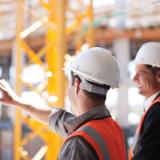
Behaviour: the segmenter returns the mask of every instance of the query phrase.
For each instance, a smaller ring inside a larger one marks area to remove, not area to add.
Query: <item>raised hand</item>
[[[1,80],[0,81],[0,93],[1,91],[0,101],[2,104],[9,105],[16,105],[16,102],[20,99],[12,89],[8,83],[3,79]]]

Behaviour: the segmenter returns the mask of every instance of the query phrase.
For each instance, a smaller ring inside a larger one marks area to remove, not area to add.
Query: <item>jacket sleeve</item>
[[[61,153],[59,155],[58,160],[98,160],[95,150],[92,147],[86,140],[81,137],[75,136],[77,137],[74,137],[70,139],[66,142],[65,143],[62,148],[61,151]]]
[[[65,126],[65,122],[69,120],[74,119],[75,117],[74,115],[70,113],[65,111],[65,110],[57,108],[54,108],[51,113],[49,117],[49,128],[55,132],[59,134],[63,137],[69,136],[68,135],[69,132]]]
[[[160,158],[160,153],[159,149],[160,143],[160,103],[156,103],[155,105],[151,107],[145,119],[144,123],[142,127],[142,132],[140,138],[138,142],[138,151],[136,155],[134,156],[133,160],[152,160],[150,159],[159,160]]]

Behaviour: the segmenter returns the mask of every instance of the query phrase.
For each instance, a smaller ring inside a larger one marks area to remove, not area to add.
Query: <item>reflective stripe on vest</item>
[[[129,156],[128,154],[129,160],[133,160],[132,159],[134,155],[134,152],[133,152],[136,147],[137,142],[138,142],[142,127],[146,116],[151,107],[155,104],[159,102],[160,102],[160,97],[157,98],[153,101],[149,107],[144,113],[138,126],[136,131],[134,140],[133,145],[130,147],[129,152]]]
[[[122,132],[119,126],[109,117],[101,120],[94,120],[87,123],[82,126],[75,132],[70,135],[66,140],[66,141],[72,137],[77,136],[81,136],[92,146],[95,151],[97,155],[99,160],[126,160],[126,155],[124,141]]]
[[[85,132],[87,135],[91,137],[91,139],[92,139],[97,143],[98,147],[98,149],[99,147],[103,155],[103,158],[104,156],[106,160],[109,159],[109,155],[107,149],[106,148],[105,141],[104,140],[98,132],[93,128],[89,126],[85,126],[81,129],[80,130]]]

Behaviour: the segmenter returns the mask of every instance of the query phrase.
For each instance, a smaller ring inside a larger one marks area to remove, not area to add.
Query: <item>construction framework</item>
[[[80,5],[84,5],[86,9],[85,13],[78,13],[70,8],[67,0],[50,0],[47,2],[44,0],[39,0],[40,5],[47,11],[48,15],[41,17],[31,25],[26,28],[24,20],[25,15],[28,10],[25,5],[26,0],[17,0],[17,18],[16,41],[16,91],[19,96],[26,86],[32,90],[40,94],[46,89],[48,93],[48,97],[57,97],[57,101],[47,101],[48,106],[53,106],[60,107],[64,106],[64,92],[65,88],[64,75],[62,69],[64,65],[64,56],[67,50],[66,39],[67,35],[68,35],[77,28],[79,32],[83,28],[82,25],[83,20],[87,17],[89,21],[88,28],[85,34],[86,40],[91,47],[93,44],[93,26],[92,28],[93,15],[92,0],[90,0],[90,3],[86,6],[80,0],[76,2]],[[39,160],[43,158],[47,160],[56,160],[59,151],[62,143],[62,139],[58,135],[53,133],[49,131],[47,127],[29,117],[24,116],[20,111],[16,111],[16,116],[14,130],[14,159],[17,160],[23,159],[26,160]],[[24,83],[22,79],[22,73],[23,67],[30,64],[37,64],[41,66],[45,71],[47,76],[47,83],[41,84],[41,87],[33,86],[29,84]],[[47,30],[45,36],[46,42],[44,46],[37,52],[36,52],[31,48],[26,39],[41,26],[46,26]],[[23,147],[38,135],[44,141],[44,145],[40,149],[32,158],[28,153]],[[72,23],[66,26],[66,15],[67,11],[74,13],[75,19]],[[26,136],[22,136],[22,122],[28,125],[32,132],[28,133]],[[76,43],[76,50],[80,50],[80,48],[83,43],[79,37]],[[27,56],[28,62],[23,62],[24,56]],[[31,12],[33,15],[35,13]]]

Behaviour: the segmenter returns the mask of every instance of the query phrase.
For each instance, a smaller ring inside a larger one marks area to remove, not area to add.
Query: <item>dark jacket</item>
[[[153,104],[148,111],[145,118],[141,128],[139,138],[136,144],[136,151],[134,154],[133,160],[160,160],[160,149],[159,151],[160,145],[160,102],[156,102],[158,103]],[[157,97],[155,98],[156,100],[159,96],[160,98],[160,92]]]

